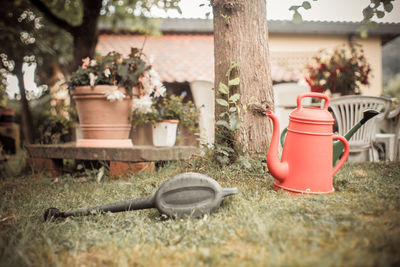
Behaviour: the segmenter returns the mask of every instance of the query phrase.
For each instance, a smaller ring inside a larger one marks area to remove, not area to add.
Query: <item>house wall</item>
[[[269,43],[270,53],[272,60],[284,66],[293,71],[302,72],[304,68],[304,65],[308,63],[312,56],[316,54],[319,50],[333,48],[344,43],[348,43],[349,39],[347,36],[331,35],[298,35],[276,34],[270,34],[269,39]],[[372,69],[372,77],[370,81],[370,85],[361,89],[362,95],[367,95],[380,96],[382,92],[382,73],[381,50],[381,42],[379,37],[374,37],[372,36],[367,39],[353,38],[353,41],[362,45],[365,52],[365,55]]]

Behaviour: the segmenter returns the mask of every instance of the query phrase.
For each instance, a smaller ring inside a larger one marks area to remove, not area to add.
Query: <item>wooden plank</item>
[[[29,156],[33,158],[69,159],[92,160],[117,161],[132,162],[157,161],[179,160],[186,159],[195,154],[199,153],[200,149],[198,147],[190,146],[159,147],[149,146],[135,146],[131,148],[102,148],[98,147],[94,148],[80,147],[76,147],[74,143],[67,143],[69,144],[53,145],[28,145],[26,146]]]

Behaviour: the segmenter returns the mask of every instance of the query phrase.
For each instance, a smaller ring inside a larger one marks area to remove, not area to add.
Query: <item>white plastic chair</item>
[[[330,102],[330,106],[336,119],[339,135],[344,135],[356,124],[362,119],[364,110],[369,109],[375,110],[381,113],[364,124],[349,140],[350,150],[349,161],[357,162],[369,160],[372,161],[377,161],[377,160],[373,146],[373,142],[375,138],[377,122],[383,120],[387,115],[390,110],[391,105],[391,101],[389,98],[368,96],[344,96],[342,97],[332,98]]]

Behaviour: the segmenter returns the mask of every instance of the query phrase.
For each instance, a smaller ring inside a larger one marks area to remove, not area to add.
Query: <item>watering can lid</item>
[[[288,116],[292,119],[305,121],[314,122],[323,122],[333,124],[334,120],[333,117],[329,111],[325,109],[316,108],[312,107],[299,107]]]
[[[290,115],[290,119],[312,122],[323,122],[333,124],[334,118],[328,110],[330,100],[328,96],[320,93],[309,92],[298,95],[297,100],[297,109],[293,111]],[[307,97],[311,97],[318,98],[325,100],[324,104],[322,108],[310,107],[306,107],[302,106],[302,99]]]

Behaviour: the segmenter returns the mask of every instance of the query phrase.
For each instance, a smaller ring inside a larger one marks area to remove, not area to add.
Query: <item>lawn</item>
[[[80,173],[71,173],[55,179],[37,171],[20,176],[0,179],[0,266],[223,266],[400,266],[400,163],[382,163],[346,164],[334,178],[335,193],[326,195],[290,195],[284,192],[277,192],[272,189],[273,178],[264,171],[247,171],[235,167],[218,168],[200,157],[187,161],[171,163],[159,168],[152,174],[128,175],[117,180],[109,180],[106,174],[100,181],[97,170],[85,170]],[[153,194],[163,181],[177,174],[190,171],[199,172],[214,178],[224,187],[238,187],[239,195],[227,197],[217,212],[198,219],[192,218],[174,220],[161,217],[156,209],[70,218],[64,220],[43,222],[43,211],[49,207],[56,207],[63,211],[134,198]]]

